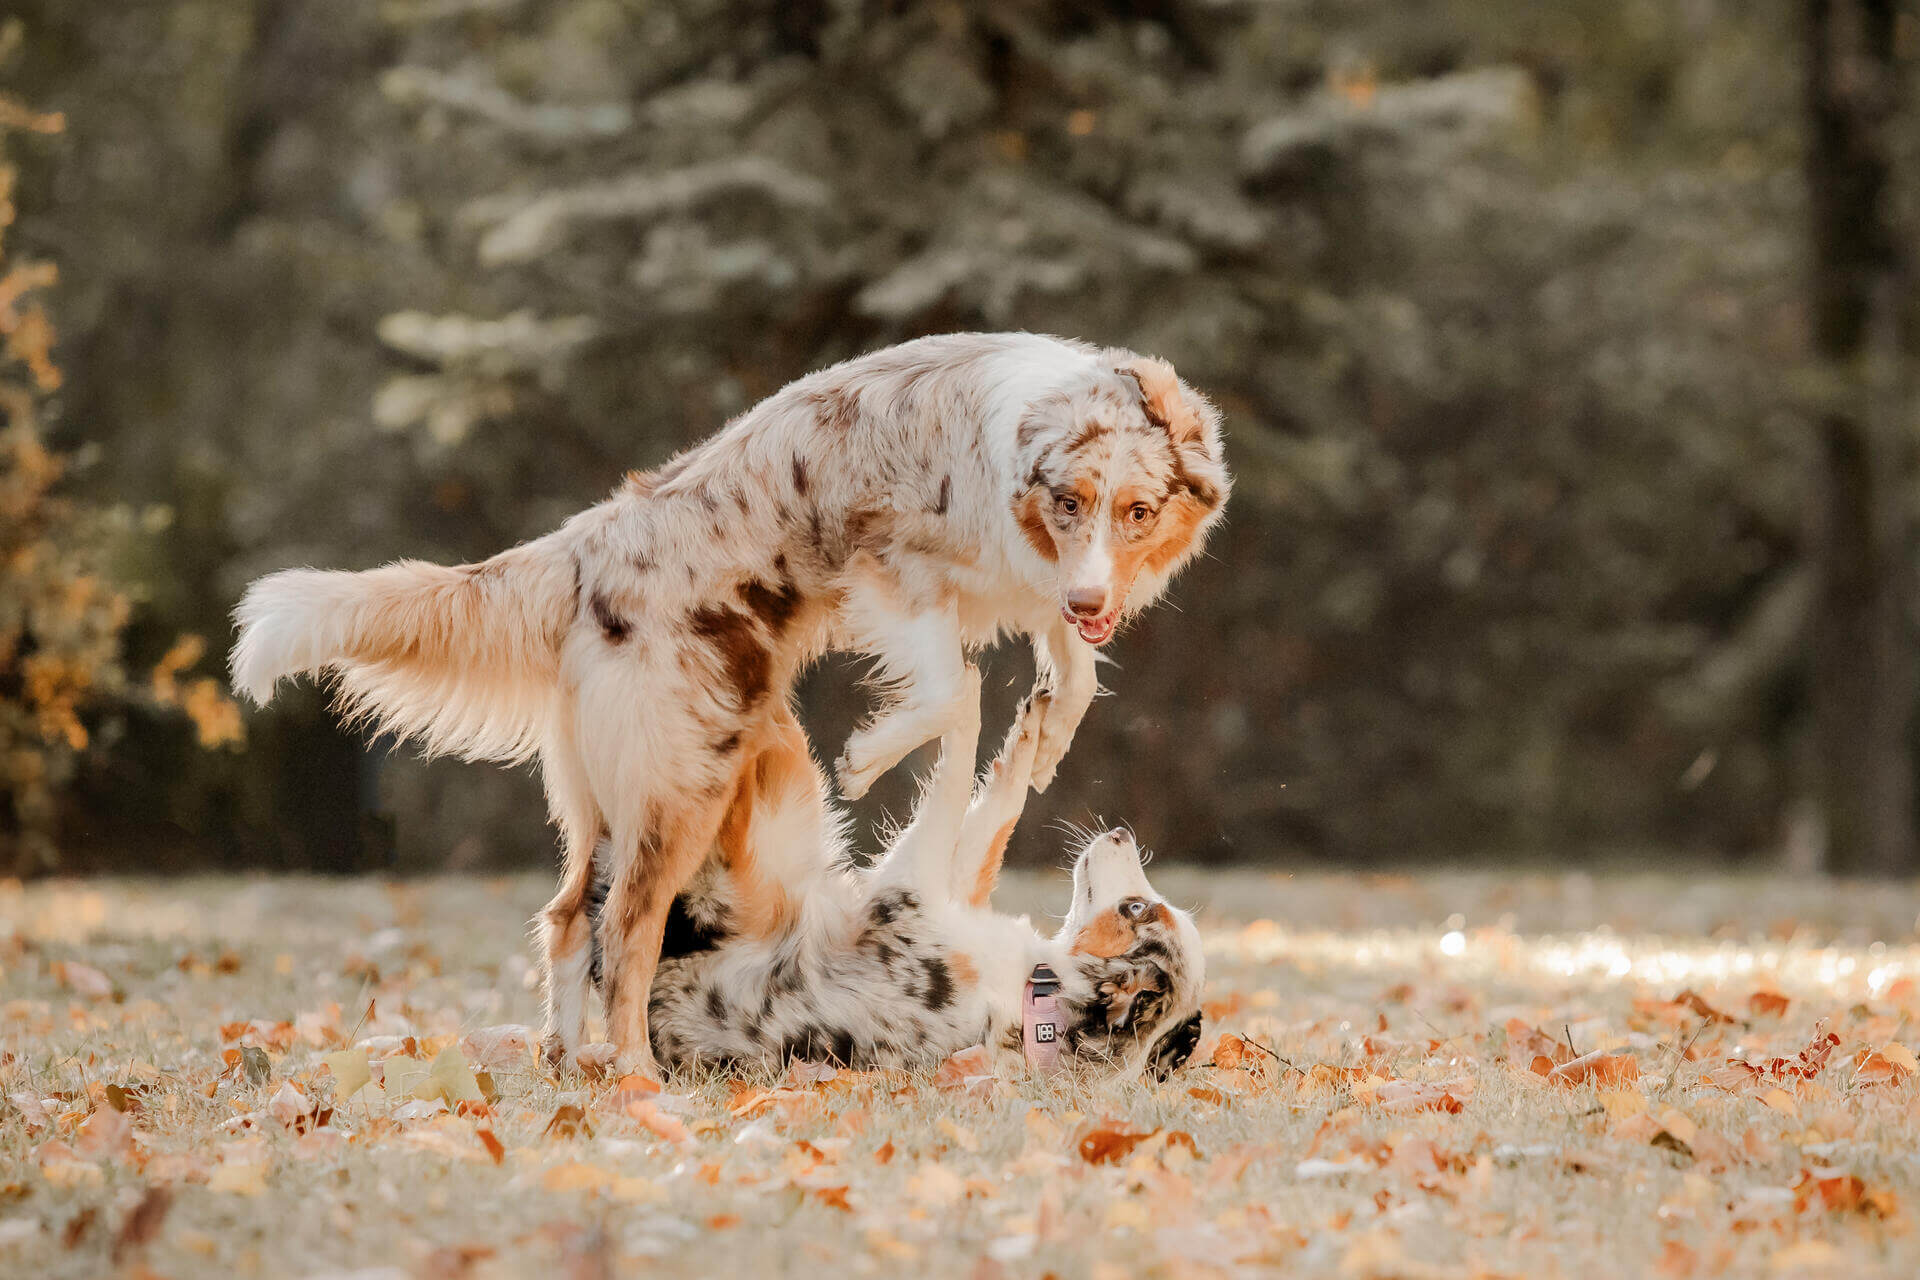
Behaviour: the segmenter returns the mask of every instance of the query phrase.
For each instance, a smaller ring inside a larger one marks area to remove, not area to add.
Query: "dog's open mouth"
[[[1118,609],[1090,618],[1080,617],[1067,608],[1062,607],[1062,616],[1077,629],[1083,640],[1095,646],[1104,645],[1115,634],[1119,617]]]

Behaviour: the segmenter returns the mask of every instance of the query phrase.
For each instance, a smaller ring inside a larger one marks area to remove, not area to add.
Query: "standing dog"
[[[774,731],[747,746],[756,757],[749,815],[676,899],[650,1001],[650,1031],[655,1057],[667,1067],[825,1060],[852,1067],[927,1066],[980,1042],[1011,1058],[1021,1054],[1023,985],[1035,965],[1045,963],[1061,978],[1062,1058],[1067,1062],[1163,1077],[1190,1055],[1200,1035],[1204,958],[1192,920],[1153,891],[1132,833],[1118,829],[1086,839],[1075,858],[1072,899],[1059,931],[1050,937],[988,905],[1008,838],[1022,810],[1050,700],[1043,694],[1024,702],[997,758],[969,799],[980,717],[976,705],[956,718],[910,822],[871,870],[854,870],[843,828],[802,736]]]
[[[448,568],[408,560],[363,573],[290,570],[256,581],[238,606],[233,683],[259,703],[290,673],[333,671],[345,705],[377,728],[419,737],[429,751],[516,762],[539,754],[551,809],[566,845],[562,884],[543,916],[549,1057],[570,1056],[584,1031],[593,848],[605,834],[615,863],[604,928],[609,1031],[624,1070],[651,1070],[646,1004],[670,903],[711,849],[743,793],[745,738],[793,722],[787,696],[798,670],[829,647],[871,654],[890,703],[850,739],[838,768],[843,791],[854,797],[913,748],[942,734],[959,711],[966,650],[1010,630],[1027,634],[1056,693],[1038,745],[1034,782],[1044,789],[1096,690],[1093,648],[1158,593],[1215,521],[1228,490],[1216,412],[1159,360],[1030,334],[923,337],[796,380],[657,472],[633,474],[615,494],[554,532],[475,565]]]

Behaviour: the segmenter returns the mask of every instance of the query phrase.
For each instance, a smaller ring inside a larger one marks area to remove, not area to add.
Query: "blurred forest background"
[[[5,152],[18,171],[0,293],[9,339],[33,326],[7,366],[0,697],[6,700],[0,839],[15,866],[414,869],[538,864],[554,849],[531,777],[377,751],[338,731],[310,687],[242,721],[218,696],[230,607],[249,578],[289,564],[363,568],[400,555],[467,562],[540,533],[803,371],[933,330],[1035,328],[1163,354],[1224,407],[1238,489],[1210,555],[1112,649],[1118,665],[1037,817],[1128,819],[1165,857],[1387,862],[1681,856],[1851,871],[1913,871],[1913,291],[1908,284],[1920,142],[1910,111],[1920,18],[1885,0],[13,0],[0,81]],[[839,662],[808,681],[808,725],[827,759],[862,703]],[[1015,856],[1055,859],[1061,837],[1030,819]],[[1012,653],[989,668],[1003,707],[1024,660]]]

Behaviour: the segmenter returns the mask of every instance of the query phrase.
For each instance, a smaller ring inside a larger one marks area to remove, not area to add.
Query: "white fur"
[[[552,534],[475,565],[451,569],[407,561],[357,575],[295,570],[256,582],[236,611],[235,687],[262,701],[285,674],[333,672],[347,706],[375,728],[419,738],[428,750],[512,761],[539,752],[568,864],[542,936],[565,940],[588,892],[595,841],[609,835],[613,861],[607,915],[628,925],[607,943],[615,988],[611,1021],[625,1067],[647,1069],[645,991],[668,902],[712,848],[740,774],[739,745],[779,716],[796,672],[829,646],[872,653],[889,700],[849,744],[844,786],[855,794],[916,745],[947,730],[958,713],[965,651],[1013,631],[1031,636],[1058,692],[1038,746],[1033,778],[1044,787],[1096,690],[1093,650],[1060,617],[1063,557],[1017,518],[1020,497],[1046,498],[1047,466],[1085,466],[1101,493],[1132,480],[1174,499],[1188,475],[1204,475],[1206,518],[1187,530],[1172,562],[1112,585],[1130,613],[1150,602],[1203,535],[1226,493],[1216,414],[1167,370],[1150,392],[1138,356],[1025,333],[929,337],[852,360],[793,382],[660,471],[638,477]],[[577,1046],[583,994],[549,992],[553,1041]],[[1060,454],[1091,422],[1107,433],[1082,462]],[[549,955],[549,983],[578,982],[579,967]],[[1061,523],[1043,536],[1070,547],[1083,535]],[[1193,429],[1169,430],[1170,409]]]

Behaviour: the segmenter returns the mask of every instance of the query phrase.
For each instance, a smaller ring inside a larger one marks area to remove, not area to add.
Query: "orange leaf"
[[[1222,1035],[1214,1050],[1212,1058],[1212,1065],[1219,1068],[1234,1069],[1241,1066],[1246,1055],[1246,1044],[1239,1036],[1229,1033]]]
[[[823,1203],[847,1213],[852,1213],[853,1209],[847,1199],[850,1187],[846,1185],[831,1187],[815,1188],[812,1194]]]
[[[1556,1084],[1570,1087],[1577,1084],[1588,1083],[1598,1086],[1614,1086],[1638,1079],[1640,1074],[1637,1060],[1629,1053],[1611,1053],[1607,1051],[1596,1050],[1555,1067],[1547,1076]]]
[[[476,1127],[476,1134],[494,1164],[498,1165],[503,1162],[505,1149],[491,1127],[483,1125]]]
[[[1091,1130],[1080,1138],[1077,1148],[1082,1159],[1093,1164],[1111,1164],[1124,1159],[1138,1145],[1159,1131],[1131,1131],[1113,1127],[1099,1127]]]
[[[1750,1013],[1758,1017],[1784,1017],[1790,1003],[1787,997],[1775,991],[1758,991],[1751,996],[1748,1003]]]

